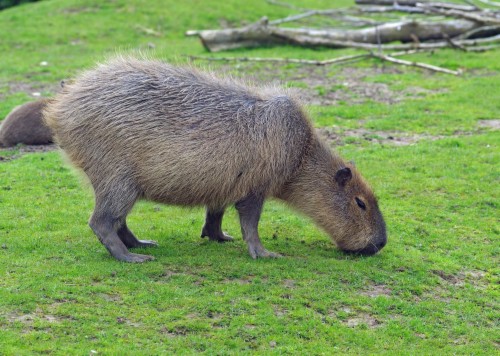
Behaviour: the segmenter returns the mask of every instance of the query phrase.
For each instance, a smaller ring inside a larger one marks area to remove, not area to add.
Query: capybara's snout
[[[387,235],[385,229],[382,231],[369,241],[366,247],[359,249],[353,250],[343,249],[343,251],[350,254],[354,254],[366,256],[371,256],[382,250],[387,243]]]

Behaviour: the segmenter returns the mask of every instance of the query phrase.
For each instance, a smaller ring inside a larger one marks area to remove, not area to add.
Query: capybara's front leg
[[[114,220],[110,214],[103,213],[96,208],[89,222],[90,226],[101,242],[113,257],[121,261],[139,263],[154,259],[154,257],[152,256],[130,253],[125,245],[117,234],[117,227]]]
[[[213,241],[221,242],[233,241],[233,238],[222,231],[222,227],[221,226],[224,213],[224,208],[218,209],[212,209],[207,207],[206,212],[205,224],[204,225],[201,233],[201,237],[209,237],[209,239]]]
[[[150,247],[154,247],[158,246],[157,242],[152,240],[141,240],[137,239],[135,235],[131,232],[127,225],[125,219],[119,229],[118,227],[117,233],[120,239],[125,245],[128,248],[137,248]]]
[[[258,225],[264,201],[264,197],[260,195],[250,194],[250,195],[238,202],[235,205],[240,217],[240,222],[243,238],[247,243],[250,256],[255,259],[258,257],[281,257],[281,255],[266,250],[261,243],[258,233]]]

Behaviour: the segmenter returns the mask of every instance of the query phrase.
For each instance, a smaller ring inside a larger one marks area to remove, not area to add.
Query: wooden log
[[[370,44],[385,43],[397,41],[414,42],[415,37],[421,42],[431,40],[441,40],[446,35],[452,38],[481,26],[477,22],[459,19],[440,22],[427,22],[407,21],[383,24],[362,29],[347,30],[331,29],[326,30],[305,28],[282,28],[275,26],[270,26],[268,21],[265,17],[257,22],[245,27],[216,30],[188,31],[185,35],[198,35],[205,47],[211,52],[248,47],[256,47],[268,45],[292,44],[312,46],[344,47],[344,43]]]
[[[417,4],[417,7],[422,9],[430,13],[434,13],[450,17],[460,18],[465,19],[486,25],[500,25],[500,18],[495,17],[486,12],[468,12],[457,10],[450,9],[450,10],[443,9],[437,8],[423,4]]]
[[[357,0],[354,2],[358,5],[390,6],[415,7],[419,4],[427,6],[431,6],[437,8],[447,9],[451,9],[463,11],[475,11],[479,9],[473,5],[467,5],[445,2],[436,2],[420,0]]]
[[[387,6],[391,6],[395,4],[396,3],[403,6],[416,6],[417,1],[418,2],[427,2],[424,0],[396,0],[398,1],[392,0],[355,0],[356,5],[374,5]]]

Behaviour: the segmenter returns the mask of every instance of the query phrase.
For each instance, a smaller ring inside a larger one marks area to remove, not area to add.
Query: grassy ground
[[[140,202],[130,216],[130,226],[140,237],[158,240],[160,247],[146,251],[157,259],[141,266],[119,263],[110,258],[86,224],[93,206],[91,193],[55,152],[21,154],[19,150],[0,152],[0,296],[0,354],[159,354],[170,352],[189,354],[198,351],[221,354],[248,352],[285,353],[495,354],[499,352],[499,221],[500,134],[491,128],[500,119],[499,52],[472,54],[443,50],[432,55],[420,54],[415,59],[453,68],[468,68],[461,78],[384,65],[375,60],[329,69],[241,64],[222,66],[238,75],[247,74],[259,79],[284,81],[301,90],[310,101],[309,110],[316,125],[332,133],[343,156],[354,160],[376,190],[389,229],[389,243],[380,255],[364,258],[341,254],[324,234],[305,219],[279,203],[268,202],[261,221],[261,234],[264,246],[287,257],[276,260],[251,260],[241,239],[234,209],[228,212],[223,228],[237,238],[234,243],[222,245],[199,239],[204,212]],[[155,48],[152,55],[182,63],[184,54],[197,55],[205,53],[196,39],[183,37],[184,30],[219,27],[219,22],[242,24],[242,19],[251,22],[266,14],[271,18],[285,17],[290,10],[259,1],[244,3],[234,0],[185,3],[177,1],[85,1],[59,0],[25,5],[0,12],[0,48],[5,55],[0,57],[0,119],[16,105],[28,101],[36,91],[48,96],[57,90],[57,83],[116,51]],[[322,59],[352,52],[281,47],[234,52],[229,55],[311,58]],[[331,1],[295,1],[303,7],[329,8]],[[386,133],[403,138],[401,146],[382,136]],[[339,7],[351,1],[338,1]]]

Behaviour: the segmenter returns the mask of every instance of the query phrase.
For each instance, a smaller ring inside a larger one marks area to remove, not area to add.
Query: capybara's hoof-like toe
[[[159,244],[155,241],[151,240],[139,240],[139,244],[136,246],[135,247],[143,248],[148,247],[157,247],[158,245]]]
[[[284,257],[281,255],[267,250],[263,248],[257,248],[255,249],[251,247],[249,247],[249,251],[250,255],[253,259],[260,258],[277,258]]]
[[[201,238],[208,237],[210,241],[214,241],[222,243],[231,241],[235,240],[231,236],[225,233],[215,234],[210,234],[206,232],[205,231],[202,231]]]
[[[130,253],[118,259],[125,262],[134,263],[141,263],[154,260],[154,257],[149,255],[145,255],[132,253]]]
[[[273,252],[266,250],[264,250],[264,251],[257,256],[257,257],[262,258],[279,258],[284,257],[281,254]]]
[[[228,242],[230,242],[234,240],[233,237],[225,233],[220,234],[215,240],[221,243]]]

